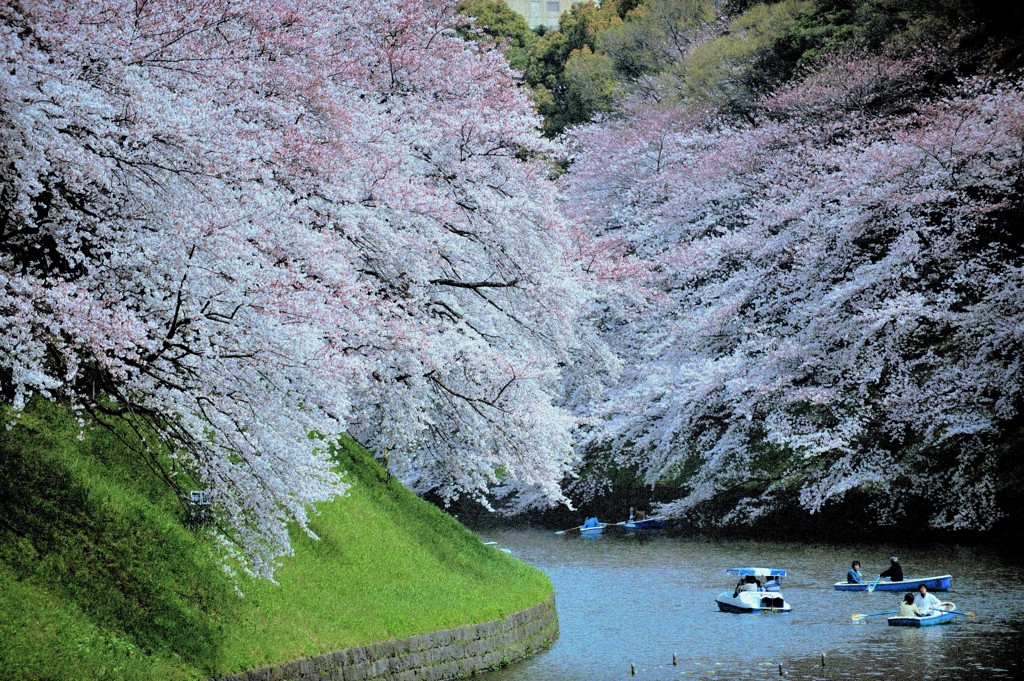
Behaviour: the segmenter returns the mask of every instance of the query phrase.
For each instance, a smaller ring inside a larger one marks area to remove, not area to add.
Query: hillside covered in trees
[[[821,512],[855,493],[871,500],[871,519],[896,524],[910,512],[941,528],[991,529],[1020,479],[1024,326],[1024,96],[1021,9],[979,0],[782,0],[774,3],[648,0],[577,4],[554,31],[533,32],[503,5],[485,0],[125,1],[20,0],[0,7],[5,69],[0,79],[0,396],[10,425],[35,398],[60,403],[86,428],[138,429],[126,446],[178,496],[194,486],[211,492],[231,558],[266,579],[293,547],[290,522],[312,534],[313,508],[350,488],[329,451],[343,435],[362,443],[410,488],[448,501],[468,496],[513,511],[599,494],[621,470],[678,492],[663,510],[716,523],[753,520],[779,508]]]
[[[514,54],[550,134],[562,134],[562,204],[570,220],[593,238],[594,272],[614,283],[590,317],[625,365],[621,380],[602,397],[582,430],[591,465],[576,487],[583,499],[609,486],[609,466],[635,470],[641,482],[671,485],[680,495],[662,510],[715,522],[748,521],[788,505],[816,513],[855,491],[874,522],[895,523],[911,512],[934,527],[988,529],[998,520],[1021,476],[1020,447],[1024,342],[1024,95],[1021,10],[994,2],[889,0],[785,0],[770,3],[648,0],[579,5],[563,16],[560,30],[535,36]]]
[[[510,493],[522,504],[559,502],[561,480],[572,470],[574,415],[562,404],[575,376],[600,375],[613,361],[581,316],[595,289],[574,255],[575,239],[560,216],[533,109],[498,50],[463,40],[452,0],[313,1],[112,0],[93,3],[29,0],[0,5],[5,68],[0,79],[0,315],[0,399],[19,410],[36,394],[68,404],[87,424],[141,423],[176,455],[157,463],[140,437],[139,465],[153,465],[179,491],[191,485],[210,490],[235,544],[257,573],[271,577],[277,558],[290,552],[289,521],[308,528],[311,505],[346,491],[325,445],[345,432],[387,459],[392,470],[416,489],[444,495]]]

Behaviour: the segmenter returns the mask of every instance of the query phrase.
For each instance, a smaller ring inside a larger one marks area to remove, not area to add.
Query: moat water
[[[927,544],[911,548],[864,544],[826,545],[764,540],[700,540],[607,530],[601,537],[585,538],[535,529],[480,530],[481,539],[497,541],[523,560],[548,574],[556,588],[561,634],[550,649],[529,660],[486,675],[487,681],[574,681],[690,679],[780,679],[802,679],[1024,679],[1024,571],[1016,557],[974,547]],[[901,593],[836,593],[831,584],[844,578],[851,561],[857,558],[872,578],[886,567],[891,553],[897,553],[908,577],[953,574],[952,590],[938,597],[955,602],[958,610],[975,612],[975,618],[957,617],[952,624],[918,629],[889,627],[884,616],[853,622],[851,614],[896,609]],[[781,589],[793,612],[738,615],[719,612],[714,599],[736,582],[724,572],[727,567],[749,565],[785,568],[790,572]]]

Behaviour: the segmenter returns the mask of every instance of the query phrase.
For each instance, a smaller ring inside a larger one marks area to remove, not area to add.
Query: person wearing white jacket
[[[929,593],[926,586],[923,584],[919,586],[917,595],[914,598],[914,606],[922,617],[931,613],[931,611],[938,608],[941,603],[937,597]]]

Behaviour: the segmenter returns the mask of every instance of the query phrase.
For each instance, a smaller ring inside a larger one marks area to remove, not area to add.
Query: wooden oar
[[[579,531],[583,529],[591,529],[589,528],[583,528],[582,526],[579,526],[557,531],[553,534],[562,535],[570,531]],[[620,526],[624,525],[627,521],[621,521],[623,522],[611,523],[602,523],[598,526],[594,526],[595,528],[599,527],[604,528],[611,526]]]
[[[942,613],[949,613],[957,615],[962,615],[972,619],[975,618],[975,613],[971,611],[965,612],[953,610],[947,610],[939,608],[934,608],[931,612]]]
[[[867,591],[872,594],[881,578],[880,574],[870,586],[869,586]]]
[[[856,613],[851,615],[851,620],[857,621],[869,617],[896,614],[900,611],[898,609],[896,610],[882,611],[873,613],[865,614]]]

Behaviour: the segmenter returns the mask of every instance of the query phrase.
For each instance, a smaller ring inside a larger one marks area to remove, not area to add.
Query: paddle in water
[[[899,612],[898,608],[897,610],[889,610],[866,614],[856,613],[851,615],[851,619],[854,621],[858,621],[865,618],[870,617],[885,615],[890,615],[895,614]]]
[[[570,531],[579,531],[586,528],[583,526],[578,526],[576,527],[568,528],[565,530],[560,530],[553,533],[557,535],[562,535]],[[607,523],[603,524],[603,527],[608,527],[621,526],[625,525],[629,521],[620,521],[622,522],[611,523]],[[597,527],[597,525],[593,527]]]
[[[867,591],[872,594],[881,578],[880,574],[870,586],[869,586]]]
[[[954,610],[947,610],[939,608],[936,608],[931,611],[937,613],[948,613],[956,615],[960,615],[965,616],[972,619],[975,618],[975,613],[971,611],[965,612]]]

